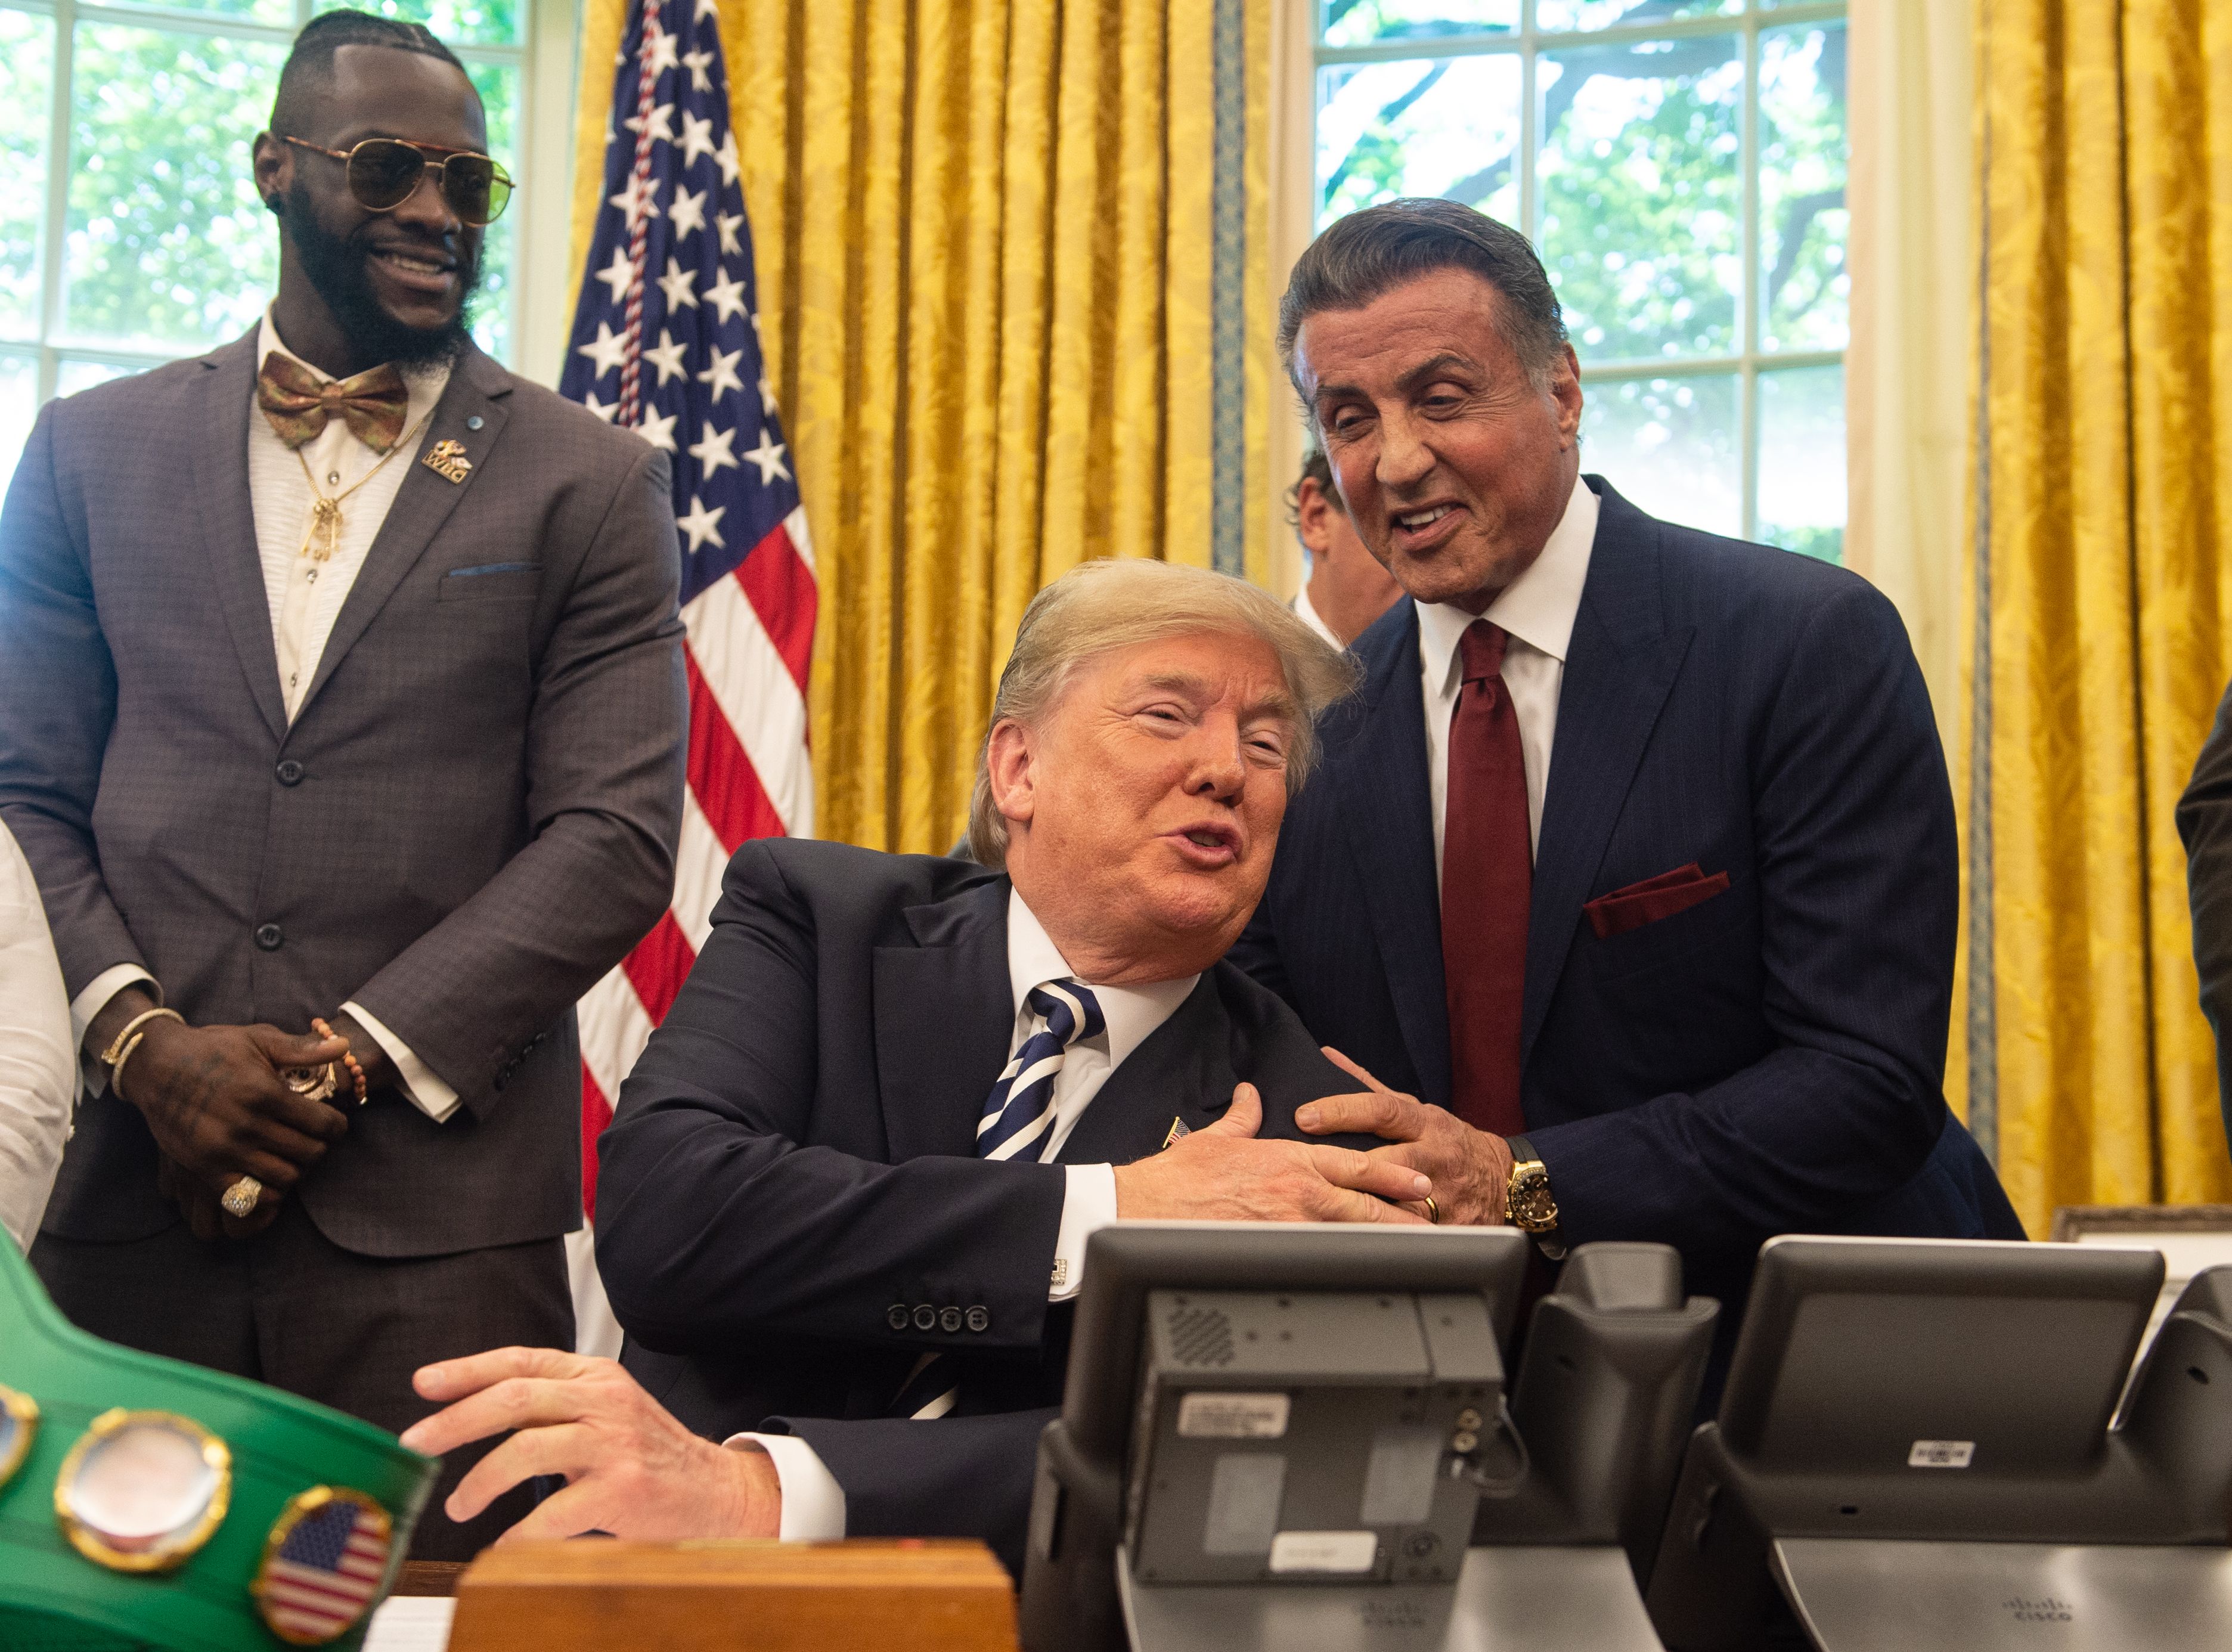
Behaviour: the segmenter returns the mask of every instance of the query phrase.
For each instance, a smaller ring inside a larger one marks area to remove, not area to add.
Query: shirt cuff
[[[1067,1185],[1051,1273],[1049,1301],[1065,1301],[1075,1296],[1081,1288],[1087,1244],[1091,1234],[1118,1221],[1117,1198],[1113,1164],[1066,1165]]]
[[[70,1009],[73,1046],[78,1053],[78,1063],[86,1096],[89,1098],[104,1093],[109,1076],[95,1054],[88,1053],[83,1046],[91,1023],[121,990],[134,985],[144,986],[159,1007],[164,1001],[161,988],[141,965],[120,962],[102,971],[71,1001]]]
[[[394,1066],[398,1085],[409,1100],[438,1124],[444,1121],[459,1105],[458,1093],[429,1069],[401,1040],[360,1004],[352,1000],[341,1006],[342,1010],[354,1018],[381,1047]]]
[[[778,1539],[783,1541],[839,1540],[846,1536],[847,1512],[844,1490],[811,1446],[796,1436],[744,1432],[730,1436],[723,1444],[731,1449],[762,1449],[774,1460],[782,1501]]]

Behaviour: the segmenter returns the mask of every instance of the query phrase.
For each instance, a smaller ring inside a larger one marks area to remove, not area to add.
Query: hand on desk
[[[1425,1219],[1389,1201],[1422,1199],[1435,1189],[1424,1176],[1406,1166],[1354,1150],[1322,1144],[1254,1139],[1262,1120],[1261,1096],[1252,1085],[1242,1083],[1225,1116],[1150,1156],[1115,1169],[1119,1217],[1195,1220],[1417,1222]]]
[[[548,1349],[510,1347],[422,1367],[413,1377],[418,1394],[449,1404],[403,1433],[402,1444],[434,1456],[494,1434],[516,1431],[474,1466],[448,1498],[444,1511],[455,1521],[472,1519],[511,1487],[538,1474],[563,1474],[568,1483],[499,1539],[570,1537],[592,1531],[646,1542],[709,1538],[774,1538],[779,1534],[782,1491],[773,1461],[762,1451],[730,1449],[692,1434],[657,1403],[616,1362]]]
[[[1447,1111],[1390,1089],[1336,1049],[1324,1047],[1324,1055],[1366,1085],[1365,1092],[1311,1102],[1296,1110],[1297,1126],[1315,1135],[1352,1132],[1380,1136],[1394,1144],[1370,1151],[1368,1158],[1421,1171],[1431,1178],[1442,1223],[1454,1225],[1502,1225],[1513,1157],[1505,1139],[1468,1125]]]

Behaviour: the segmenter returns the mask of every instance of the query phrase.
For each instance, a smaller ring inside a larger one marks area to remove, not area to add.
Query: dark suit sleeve
[[[2201,1004],[2216,1037],[2221,1105],[2232,1130],[2232,1053],[2226,1042],[2228,1020],[2232,1021],[2232,690],[2228,690],[2213,728],[2199,755],[2191,781],[2177,809],[2176,822],[2189,858],[2189,885],[2195,960],[2199,979]]]
[[[113,964],[146,962],[105,885],[94,843],[92,813],[117,704],[117,672],[100,627],[88,568],[55,476],[55,426],[63,404],[51,400],[38,416],[0,514],[0,811],[36,873],[68,990],[74,994]]]
[[[1930,1156],[1946,1118],[1942,1088],[1957,910],[1957,851],[1950,787],[1926,690],[1896,610],[1872,589],[1852,580],[1814,611],[1790,647],[1788,669],[1750,736],[1763,1013],[1775,1047],[1753,1065],[1693,1093],[1664,1094],[1632,1108],[1528,1132],[1547,1166],[1569,1241],[1645,1239],[1675,1243],[1690,1256],[1749,1252],[1770,1233],[1808,1229],[1904,1184]]]
[[[531,841],[473,897],[391,961],[353,995],[481,1114],[497,1103],[498,1078],[531,1039],[549,1027],[659,920],[672,895],[684,780],[686,697],[678,610],[679,558],[665,456],[648,448],[628,469],[574,575],[568,600],[541,659],[526,739]]]
[[[975,1350],[1036,1347],[1048,1309],[1048,1274],[1067,1180],[1062,1167],[938,1155],[885,1163],[876,1098],[840,1098],[817,1118],[823,1040],[873,1040],[870,1003],[821,1001],[814,917],[763,843],[747,843],[731,863],[708,940],[675,1002],[626,1084],[613,1122],[600,1138],[597,1248],[600,1274],[617,1316],[632,1338],[660,1352],[723,1351],[770,1331],[844,1341]],[[985,1331],[928,1332],[891,1326],[886,1316],[894,1303],[986,1306]]]
[[[771,1419],[767,1431],[792,1433],[812,1447],[846,1494],[847,1537],[965,1537],[983,1539],[1019,1583],[1022,1577],[1039,1437],[1060,1409],[1050,1408],[919,1422],[893,1420]]]

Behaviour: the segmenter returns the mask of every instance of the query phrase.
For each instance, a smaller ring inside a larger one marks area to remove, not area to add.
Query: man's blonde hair
[[[1042,589],[1026,609],[1001,679],[979,759],[970,807],[969,841],[973,858],[990,868],[1005,865],[1009,826],[991,799],[989,774],[990,731],[1007,720],[1035,727],[1052,709],[1080,668],[1103,655],[1163,638],[1205,633],[1236,633],[1262,640],[1277,657],[1296,720],[1285,768],[1289,796],[1298,793],[1317,759],[1314,720],[1326,708],[1353,690],[1360,675],[1353,658],[1330,646],[1286,606],[1243,580],[1192,567],[1154,560],[1130,559],[1087,561]]]

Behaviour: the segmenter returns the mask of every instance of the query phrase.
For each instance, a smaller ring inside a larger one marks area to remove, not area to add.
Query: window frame
[[[1547,29],[1538,27],[1538,0],[1522,0],[1520,27],[1506,31],[1418,36],[1355,46],[1326,45],[1322,0],[1293,0],[1308,27],[1307,159],[1309,234],[1315,234],[1320,206],[1316,129],[1323,70],[1357,64],[1514,55],[1521,61],[1521,124],[1516,150],[1522,230],[1532,243],[1538,239],[1541,112],[1537,67],[1541,55],[1578,44],[1615,45],[1730,35],[1739,36],[1744,67],[1740,188],[1744,275],[1738,349],[1716,354],[1581,360],[1582,385],[1733,377],[1737,380],[1740,465],[1741,538],[1757,539],[1761,373],[1788,369],[1843,366],[1849,349],[1762,349],[1760,177],[1761,34],[1806,25],[1849,24],[1849,0],[1745,0],[1743,11],[1619,24],[1586,29]]]

